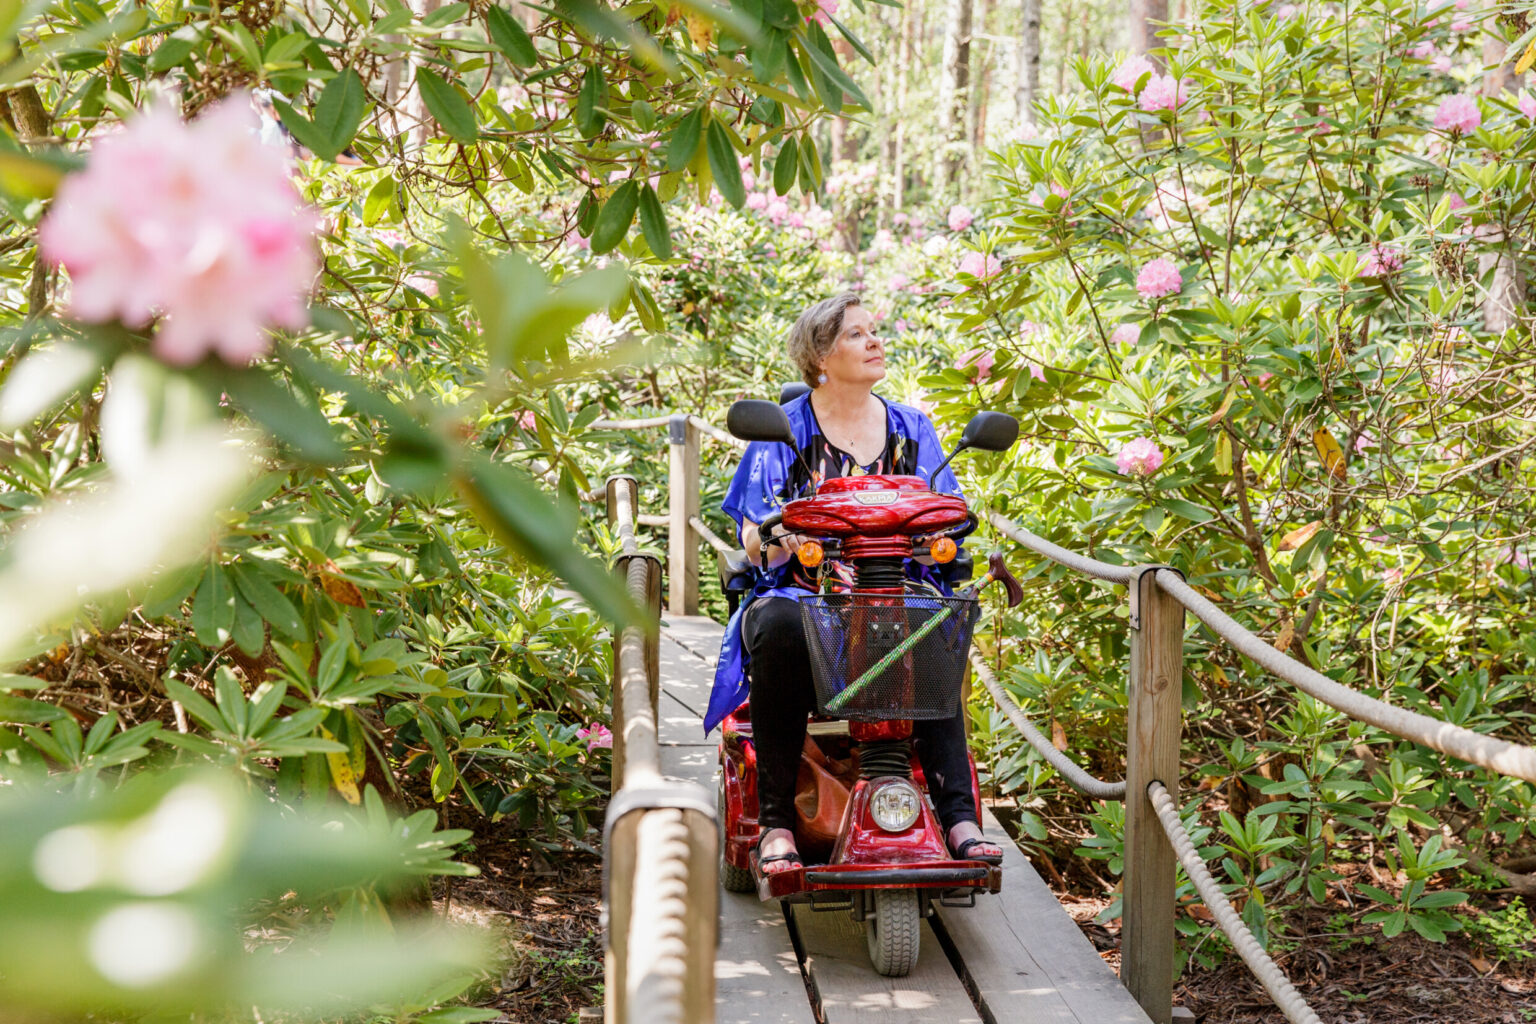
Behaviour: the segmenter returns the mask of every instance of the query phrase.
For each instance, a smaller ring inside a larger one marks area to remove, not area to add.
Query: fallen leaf
[[[1536,41],[1528,45],[1516,64],[1515,69],[1515,75],[1522,74],[1531,67],[1533,63],[1536,63]]]
[[[1053,718],[1051,723],[1052,741],[1053,746],[1060,751],[1066,751],[1068,747],[1068,740],[1064,728],[1060,722]]]
[[[1323,524],[1322,520],[1317,520],[1288,533],[1282,538],[1278,546],[1279,551],[1284,552],[1298,549],[1308,540],[1317,533]]]
[[[1208,923],[1215,921],[1214,914],[1202,903],[1193,903],[1188,905],[1187,911],[1190,917],[1196,920]]]
[[[1472,956],[1468,958],[1471,965],[1479,974],[1486,974],[1492,971],[1493,965],[1487,960],[1477,956]]]
[[[1294,638],[1295,632],[1294,626],[1292,622],[1288,621],[1284,623],[1279,635],[1273,643],[1274,648],[1278,651],[1284,652],[1288,650]]]
[[[1197,585],[1193,588],[1213,602],[1220,602],[1224,600],[1219,594],[1210,588],[1202,585]]]
[[[1217,665],[1212,666],[1211,674],[1213,683],[1224,688],[1230,686],[1230,682],[1221,666]]]
[[[1235,398],[1235,390],[1229,386],[1223,401],[1216,412],[1208,419],[1208,426],[1214,426],[1223,419],[1229,410]]]
[[[340,570],[334,561],[328,560],[320,574],[321,586],[326,595],[340,604],[352,607],[365,608],[366,604],[362,594],[357,586],[339,575]]]
[[[1346,461],[1342,447],[1326,428],[1321,428],[1313,434],[1314,443],[1325,467],[1331,476],[1341,481],[1347,477]]]

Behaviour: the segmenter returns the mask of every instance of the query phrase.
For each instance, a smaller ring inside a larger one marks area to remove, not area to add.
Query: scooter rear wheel
[[[741,893],[756,892],[756,885],[750,869],[739,867],[729,862],[725,854],[726,845],[727,809],[723,776],[717,787],[717,820],[720,830],[719,874],[722,885],[727,891]]]
[[[890,977],[905,977],[916,966],[919,954],[921,921],[917,891],[908,889],[874,890],[874,911],[866,919],[866,937],[870,959],[877,973]]]

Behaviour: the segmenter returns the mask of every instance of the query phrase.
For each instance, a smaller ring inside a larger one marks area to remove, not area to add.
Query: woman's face
[[[830,382],[873,385],[885,377],[884,343],[875,333],[873,316],[861,306],[850,306],[844,313],[839,334],[829,355],[823,360],[821,367]]]

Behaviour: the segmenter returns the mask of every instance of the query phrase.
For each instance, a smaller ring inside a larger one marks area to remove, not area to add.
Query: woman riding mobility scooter
[[[912,754],[913,720],[951,718],[957,711],[981,587],[1002,580],[1012,608],[1023,593],[996,554],[982,580],[953,597],[906,580],[907,562],[924,556],[941,565],[957,563],[957,539],[973,530],[977,521],[960,496],[933,492],[920,476],[870,475],[832,478],[820,483],[814,495],[790,501],[758,527],[765,540],[781,529],[802,539],[797,556],[804,567],[819,570],[820,590],[799,600],[812,664],[818,714],[810,725],[797,784],[795,840],[805,865],[768,874],[757,865],[757,767],[748,705],[738,708],[721,723],[719,813],[722,826],[721,876],[727,890],[757,891],[761,899],[811,903],[819,910],[846,909],[865,924],[870,957],[878,973],[905,976],[917,962],[921,922],[935,900],[948,905],[973,905],[976,893],[1000,891],[1002,870],[995,863],[954,858],[927,798],[921,766]],[[740,401],[731,407],[727,426],[738,439],[796,444],[783,408],[769,401]],[[952,457],[965,448],[1004,451],[1017,439],[1018,422],[1003,414],[982,412],[968,424]],[[970,761],[971,794],[980,809],[974,762]]]

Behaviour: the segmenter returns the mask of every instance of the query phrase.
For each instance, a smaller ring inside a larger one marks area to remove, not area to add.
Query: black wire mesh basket
[[[865,721],[950,718],[957,712],[972,634],[979,612],[978,599],[920,594],[890,595],[848,593],[817,595],[801,599],[800,606],[810,652],[818,709],[822,714]]]

